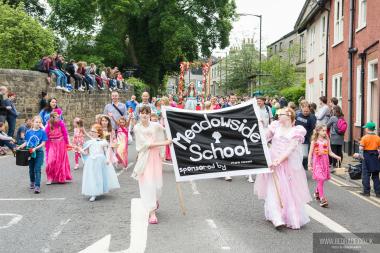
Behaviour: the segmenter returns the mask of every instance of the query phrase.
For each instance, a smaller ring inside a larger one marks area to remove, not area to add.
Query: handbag
[[[352,180],[357,180],[361,179],[362,175],[362,163],[357,164],[353,165],[349,164],[349,168],[348,171],[349,175]]]
[[[343,168],[341,162],[338,161],[337,163],[337,167],[335,169],[335,174],[338,175],[344,175],[346,173],[346,169],[344,166]]]

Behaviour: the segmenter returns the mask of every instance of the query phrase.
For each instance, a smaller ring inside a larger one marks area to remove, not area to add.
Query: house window
[[[289,49],[292,48],[293,44],[293,40],[290,40],[289,43]]]
[[[341,73],[333,76],[333,80],[332,95],[338,99],[338,102],[339,106],[342,106],[342,73]]]
[[[362,100],[362,95],[361,74],[361,66],[357,66],[356,77],[356,102],[355,125],[357,126],[361,126],[361,120],[362,114],[361,116]]]
[[[320,35],[320,53],[323,53],[325,51],[326,37],[326,16],[323,16],[321,20]]]
[[[359,0],[358,7],[358,29],[360,29],[366,26],[367,8],[367,0]]]
[[[277,45],[275,45],[274,53],[276,54],[277,52]]]
[[[300,49],[299,58],[300,62],[306,61],[305,60],[304,45],[304,34],[301,34],[300,37]]]
[[[368,64],[368,76],[367,97],[367,121],[372,121],[376,123],[378,122],[379,118],[378,119],[379,111],[379,96],[376,94],[379,94],[378,73],[378,59],[371,61]]]
[[[343,28],[344,8],[344,0],[336,0],[335,2],[334,21],[334,43],[337,44],[343,41]]]
[[[314,57],[315,47],[315,26],[310,29],[309,38],[309,58],[311,61]]]
[[[283,47],[283,43],[281,42],[280,41],[279,47],[279,51],[282,52]]]

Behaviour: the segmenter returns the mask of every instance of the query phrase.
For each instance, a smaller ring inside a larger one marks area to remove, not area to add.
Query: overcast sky
[[[266,52],[266,45],[270,44],[289,32],[293,30],[294,26],[305,0],[235,0],[237,8],[237,13],[246,13],[262,15],[263,19],[262,30],[262,50]],[[257,47],[259,42],[259,18],[250,16],[240,17],[238,21],[234,22],[232,31],[230,37],[230,45],[232,46],[240,44],[243,38],[254,37],[255,41],[257,41]],[[218,53],[214,54],[218,56]]]

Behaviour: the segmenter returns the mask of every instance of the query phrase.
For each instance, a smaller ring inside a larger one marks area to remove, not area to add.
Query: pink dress
[[[270,150],[271,161],[278,159],[285,154],[289,154],[288,158],[275,169],[276,177],[271,173],[257,175],[254,187],[254,192],[258,195],[259,199],[265,199],[265,215],[266,219],[272,222],[275,226],[284,225],[293,229],[298,229],[310,221],[305,208],[306,203],[310,202],[311,198],[308,186],[305,172],[302,165],[302,155],[301,144],[307,131],[301,126],[294,126],[286,136],[279,135],[279,121],[274,121],[269,127],[267,136],[272,139],[272,144]],[[274,179],[277,181],[278,193],[277,192]],[[281,208],[279,197],[281,200],[283,207]]]
[[[325,181],[330,179],[329,157],[328,153],[329,149],[328,148],[329,144],[327,140],[323,141],[318,139],[315,143],[314,145],[313,160],[313,179],[319,181]]]
[[[117,141],[118,145],[116,149],[116,154],[117,162],[122,166],[125,168],[127,168],[128,164],[128,129],[124,127],[119,127],[117,131]]]
[[[64,183],[68,180],[72,179],[68,154],[67,152],[68,138],[67,131],[65,125],[62,121],[57,122],[52,131],[50,128],[50,121],[47,125],[45,130],[49,139],[46,143],[46,169],[47,181],[58,183]]]
[[[157,203],[161,195],[161,190],[163,185],[162,174],[162,155],[163,147],[156,147],[154,148],[150,148],[148,152],[149,152],[148,157],[145,164],[145,168],[142,174],[138,176],[139,187],[141,199],[144,207],[149,211],[155,210],[157,206]],[[141,124],[137,124],[134,129],[135,134],[136,138],[136,149],[139,150],[139,147],[146,145],[150,143],[159,142],[165,140],[164,129],[160,124],[154,124],[150,123],[148,127],[145,127]]]

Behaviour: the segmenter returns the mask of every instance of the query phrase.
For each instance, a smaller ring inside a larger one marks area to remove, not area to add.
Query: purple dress
[[[284,136],[279,133],[280,126],[278,121],[274,121],[269,127],[267,136],[272,139],[272,144],[269,150],[272,162],[287,153],[289,154],[288,158],[279,165],[275,170],[276,176],[272,173],[263,174],[257,175],[254,188],[254,192],[258,195],[259,199],[265,200],[265,215],[266,219],[272,222],[275,226],[284,225],[293,229],[298,229],[310,221],[305,208],[306,203],[310,202],[311,198],[308,186],[305,172],[302,165],[302,152],[301,145],[303,142],[306,131],[302,126],[294,126],[288,134]],[[274,180],[276,180],[278,188],[277,194],[276,185]],[[280,198],[282,203],[282,208],[280,202]]]

